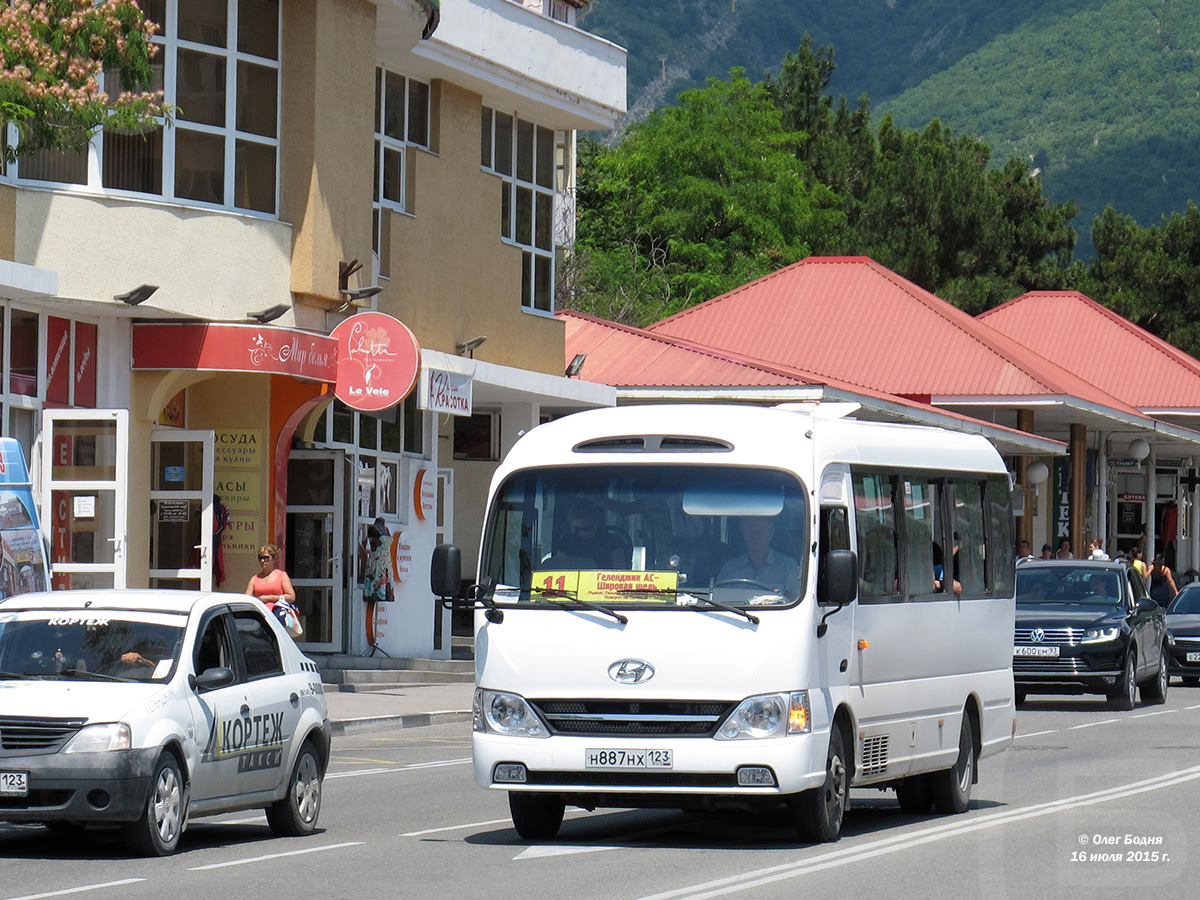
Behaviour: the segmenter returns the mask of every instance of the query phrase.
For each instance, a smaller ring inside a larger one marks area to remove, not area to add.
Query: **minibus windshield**
[[[793,474],[770,469],[704,465],[593,465],[522,470],[511,475],[497,490],[488,518],[481,581],[483,596],[496,602],[543,602],[560,606],[571,600],[607,606],[637,604],[654,607],[785,606],[800,599],[808,534],[804,488]]]

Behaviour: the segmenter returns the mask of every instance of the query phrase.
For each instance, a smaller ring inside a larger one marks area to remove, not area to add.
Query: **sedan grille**
[[[1041,629],[1045,635],[1039,643],[1069,645],[1077,644],[1082,633],[1081,629],[1067,628],[1049,628]],[[1027,644],[1034,643],[1033,636],[1034,628],[1017,627],[1014,634],[1014,641],[1019,644]]]
[[[700,737],[712,736],[734,704],[719,701],[658,701],[568,700],[547,699],[530,701],[554,734],[582,736],[677,736]]]
[[[1039,658],[1014,657],[1013,662],[1014,674],[1028,673],[1035,674],[1074,674],[1085,675],[1120,671],[1119,656],[1115,653],[1095,654],[1089,657]]]
[[[56,752],[86,723],[87,719],[47,718],[0,716],[0,751],[10,754],[33,753],[52,753]]]

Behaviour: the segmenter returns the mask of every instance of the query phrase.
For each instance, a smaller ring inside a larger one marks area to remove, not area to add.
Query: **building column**
[[[1074,423],[1070,427],[1070,438],[1069,447],[1071,466],[1070,495],[1069,528],[1072,554],[1078,559],[1086,556],[1084,544],[1084,528],[1086,513],[1087,490],[1086,479],[1086,425]]]
[[[1144,462],[1146,474],[1145,483],[1145,504],[1144,517],[1146,536],[1145,559],[1148,564],[1158,552],[1158,541],[1156,515],[1157,480],[1156,473],[1156,450],[1153,442],[1150,442],[1150,450]]]
[[[1024,515],[1017,520],[1017,534],[1018,544],[1022,541],[1029,541],[1033,555],[1039,555],[1040,548],[1034,546],[1033,536],[1034,526],[1034,498],[1038,490],[1037,486],[1029,485],[1027,478],[1027,469],[1033,457],[1026,455],[1016,456],[1016,480],[1025,490],[1025,498]],[[1017,430],[1032,434],[1034,427],[1034,412],[1030,410],[1017,410]]]
[[[1110,552],[1108,531],[1109,523],[1116,520],[1109,517],[1108,464],[1108,434],[1101,432],[1098,437],[1097,472],[1097,489],[1096,502],[1094,506],[1093,534],[1102,541],[1101,545],[1105,552]],[[1115,556],[1116,548],[1114,541],[1110,555]]]

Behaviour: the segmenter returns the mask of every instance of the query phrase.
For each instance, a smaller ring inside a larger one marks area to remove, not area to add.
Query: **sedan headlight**
[[[811,731],[811,712],[807,691],[753,696],[743,700],[719,728],[716,738],[727,740],[772,738],[788,734],[807,733]]]
[[[131,730],[128,724],[121,722],[89,725],[81,729],[68,744],[64,751],[68,753],[83,752],[98,752],[124,750],[128,750],[132,747]]]
[[[1120,632],[1119,626],[1107,626],[1109,627],[1092,628],[1086,629],[1081,636],[1081,643],[1087,643],[1104,642],[1116,640]]]
[[[492,691],[478,688],[474,692],[473,709],[473,729],[477,732],[487,732],[515,736],[544,738],[549,736],[548,730],[524,699],[516,694]]]

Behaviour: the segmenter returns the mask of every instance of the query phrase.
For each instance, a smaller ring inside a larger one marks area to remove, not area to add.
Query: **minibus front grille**
[[[628,701],[581,699],[547,699],[530,701],[553,733],[574,736],[664,736],[707,737],[713,735],[734,704],[720,701]]]

